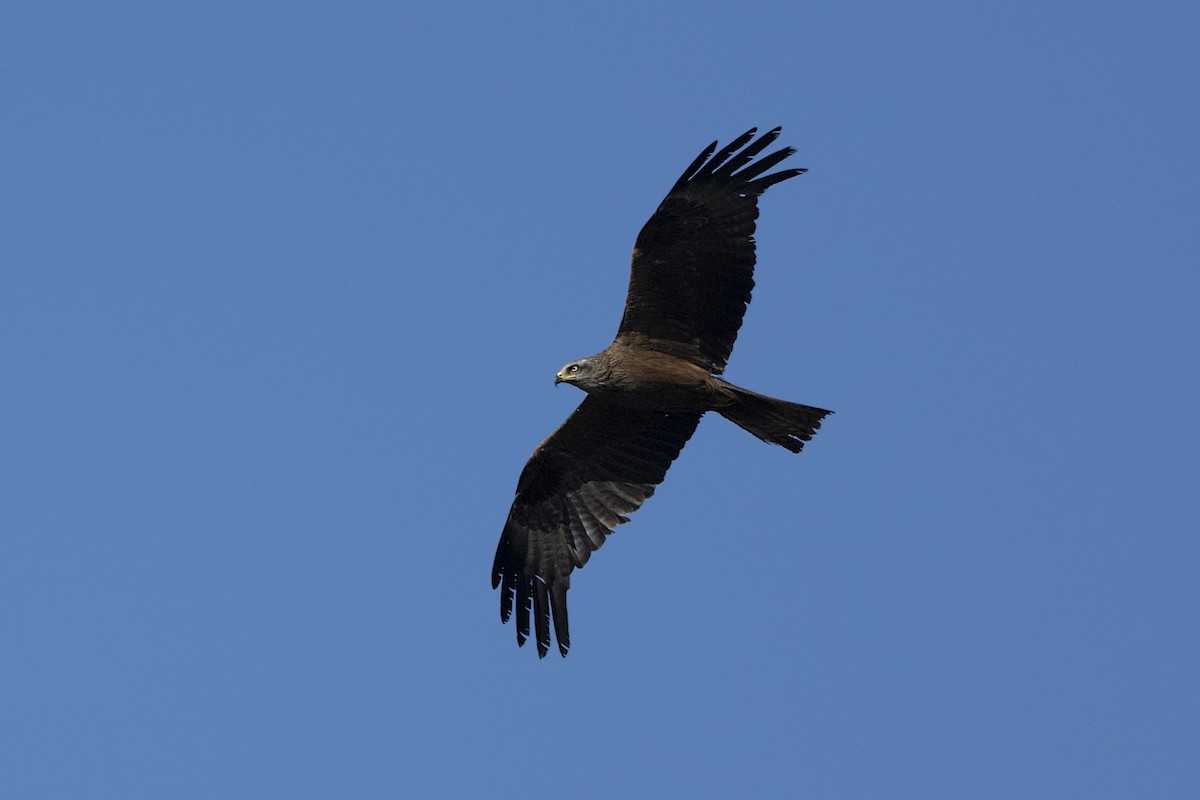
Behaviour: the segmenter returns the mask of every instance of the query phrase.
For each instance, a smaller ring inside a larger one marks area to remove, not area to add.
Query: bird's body
[[[732,401],[723,381],[710,375],[707,370],[691,362],[672,355],[622,342],[614,342],[609,348],[594,356],[567,365],[556,377],[556,383],[565,382],[574,384],[596,398],[627,408],[668,412],[705,411],[729,405]],[[580,372],[568,373],[572,366],[579,366]]]
[[[572,569],[583,566],[605,538],[652,494],[706,412],[715,411],[761,439],[798,453],[830,411],[766,397],[734,385],[721,378],[753,289],[754,234],[758,196],[770,186],[804,172],[797,168],[762,175],[793,152],[786,148],[752,163],[752,159],[780,134],[778,128],[753,141],[753,129],[716,153],[715,141],[684,172],[637,237],[625,311],[615,341],[601,353],[566,364],[558,373],[554,383],[571,383],[589,394],[582,404],[533,454],[519,478],[516,494],[498,546],[492,572],[493,588],[501,588],[501,617],[506,623],[515,609],[519,645],[529,636],[531,610],[540,657],[549,652],[551,623],[563,657],[569,648],[566,596]]]

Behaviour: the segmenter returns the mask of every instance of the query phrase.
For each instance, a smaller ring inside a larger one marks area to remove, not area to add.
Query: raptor
[[[806,171],[798,168],[769,172],[795,151],[787,147],[755,160],[780,135],[777,127],[757,139],[753,128],[718,151],[714,141],[686,169],[637,236],[624,314],[613,342],[603,352],[565,364],[554,380],[581,388],[588,395],[566,421],[533,452],[518,481],[515,497],[500,539],[492,570],[492,587],[500,589],[500,619],[507,623],[515,610],[518,645],[525,644],[533,624],[539,656],[544,657],[551,647],[551,622],[559,651],[565,658],[570,646],[566,597],[573,569],[583,567],[609,534],[651,496],[707,411],[716,412],[762,440],[798,453],[831,411],[767,397],[732,384],[722,377],[754,286],[755,233],[759,196],[772,186]]]

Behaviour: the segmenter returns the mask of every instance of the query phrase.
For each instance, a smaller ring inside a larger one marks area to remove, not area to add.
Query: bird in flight
[[[615,340],[603,352],[565,364],[554,380],[581,388],[588,395],[566,421],[534,451],[518,480],[515,497],[501,535],[492,570],[492,587],[500,589],[500,617],[506,624],[515,611],[518,646],[529,638],[532,615],[539,658],[549,652],[551,621],[559,652],[566,657],[570,644],[566,598],[573,569],[583,567],[608,536],[649,498],[707,411],[714,411],[760,439],[798,453],[831,411],[771,398],[733,385],[721,378],[754,288],[755,230],[758,197],[770,187],[807,171],[796,167],[766,174],[795,151],[786,147],[754,161],[780,135],[777,127],[757,139],[753,128],[718,151],[714,141],[685,170],[637,236],[625,309]]]

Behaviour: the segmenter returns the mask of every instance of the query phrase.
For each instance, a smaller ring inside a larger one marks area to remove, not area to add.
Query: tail
[[[724,382],[734,401],[729,405],[715,410],[723,416],[765,442],[781,445],[793,453],[799,453],[806,441],[810,440],[819,428],[823,418],[833,412],[822,409],[775,399]]]

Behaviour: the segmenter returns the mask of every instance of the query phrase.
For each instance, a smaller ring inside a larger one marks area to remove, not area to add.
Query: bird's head
[[[593,365],[590,359],[581,359],[569,363],[559,370],[555,378],[555,385],[562,383],[570,383],[586,390],[589,385],[589,379],[592,373]]]

